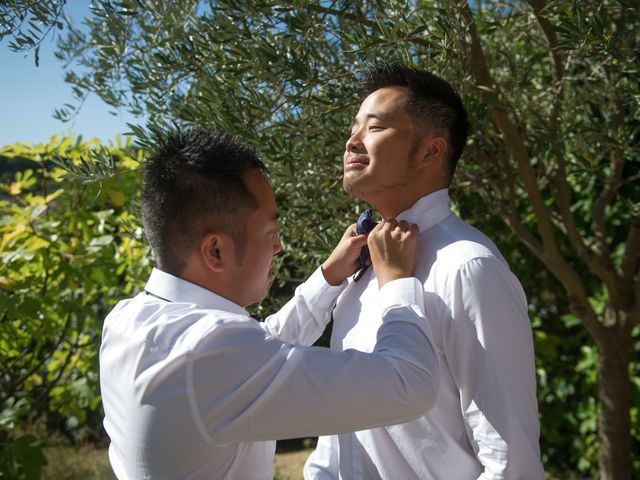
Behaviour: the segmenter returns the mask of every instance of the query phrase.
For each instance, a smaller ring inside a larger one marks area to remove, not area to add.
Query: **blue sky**
[[[63,63],[54,58],[55,42],[49,35],[41,47],[39,65],[35,66],[33,52],[15,53],[9,50],[7,38],[0,42],[0,103],[3,109],[2,119],[0,123],[0,146],[26,141],[33,143],[46,142],[53,134],[80,134],[86,139],[95,137],[106,142],[115,138],[116,134],[128,131],[127,122],[143,123],[124,110],[115,112],[95,95],[90,95],[79,114],[67,124],[53,118],[54,109],[59,108],[65,103],[74,103],[70,86],[64,82]],[[88,15],[89,0],[77,0],[67,3],[66,14],[71,17],[74,24],[79,23],[84,16]]]

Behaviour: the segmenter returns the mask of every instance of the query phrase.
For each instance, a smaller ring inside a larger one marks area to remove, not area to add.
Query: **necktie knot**
[[[370,207],[361,213],[356,223],[356,232],[358,235],[367,234],[375,227],[377,223],[373,218],[373,210]],[[369,248],[365,245],[362,249],[358,258],[358,269],[354,277],[354,281],[358,282],[370,265],[366,263],[369,258]]]
[[[376,226],[377,222],[373,218],[373,211],[370,207],[360,214],[356,223],[356,233],[361,234],[368,234]]]

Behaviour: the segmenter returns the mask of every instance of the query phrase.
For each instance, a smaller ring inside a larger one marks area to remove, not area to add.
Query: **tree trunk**
[[[600,441],[599,462],[601,474],[601,480],[631,480],[631,458],[630,385],[629,369],[632,346],[632,337],[627,328],[618,325],[609,327],[605,334],[595,339],[599,349],[598,370],[598,386],[600,405],[600,411],[598,420],[599,436]]]

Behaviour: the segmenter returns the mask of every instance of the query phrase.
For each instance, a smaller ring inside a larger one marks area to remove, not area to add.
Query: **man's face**
[[[269,283],[273,280],[272,265],[274,255],[281,251],[281,245],[278,235],[277,208],[273,189],[261,173],[251,173],[246,178],[246,185],[258,204],[258,208],[252,211],[247,220],[246,242],[242,258],[236,258],[232,271],[231,280],[237,288],[239,304],[244,307],[261,301],[266,295]]]
[[[400,87],[384,87],[370,94],[361,105],[352,125],[351,134],[345,146],[343,186],[346,192],[371,203],[379,194],[397,190],[399,192],[414,179],[412,174],[415,161],[412,154],[412,145],[414,129],[413,122],[405,107],[409,94],[407,89]]]

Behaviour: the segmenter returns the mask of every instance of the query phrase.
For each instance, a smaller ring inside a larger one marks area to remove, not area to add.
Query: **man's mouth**
[[[370,163],[369,162],[367,158],[355,155],[351,155],[346,159],[345,166],[350,167],[366,166]]]

